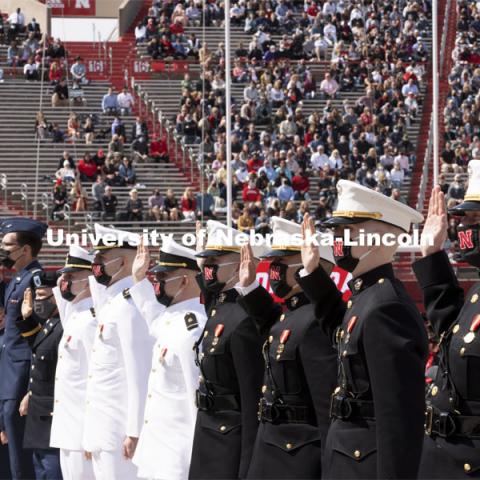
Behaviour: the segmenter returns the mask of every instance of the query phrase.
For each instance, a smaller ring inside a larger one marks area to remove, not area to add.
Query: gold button
[[[92,375],[88,375],[88,378],[91,379],[92,377]]]
[[[148,424],[148,420],[145,420],[144,423],[147,424]]]
[[[432,396],[436,396],[438,393],[438,388],[437,386],[433,386],[432,391],[431,389],[431,394]]]
[[[224,432],[226,430],[226,426],[225,425],[221,425],[223,426],[220,426],[220,431]]]
[[[361,457],[361,452],[359,450],[355,450],[354,452],[354,456],[357,460],[358,459]]]
[[[350,309],[352,306],[352,302],[350,299],[347,304],[347,308]]]
[[[216,311],[214,308],[211,312],[211,316],[213,317],[214,315],[215,317]]]
[[[459,330],[460,328],[459,324],[456,324],[453,329],[452,331],[455,335]]]
[[[156,370],[154,367],[151,371],[152,371],[153,374],[154,372],[155,374]]]
[[[280,320],[281,322],[284,321],[285,317],[285,314],[282,313],[280,317]]]
[[[41,358],[42,361],[46,358],[42,355]],[[60,356],[60,358],[61,358],[61,357]]]
[[[59,400],[57,399],[56,398],[55,403],[59,403]]]
[[[464,466],[464,471],[468,473],[469,472],[471,471],[471,465],[467,463],[465,463]]]
[[[380,278],[378,281],[379,284],[383,284],[385,280],[384,278]],[[356,451],[355,454],[356,452],[360,453],[361,452]]]
[[[476,303],[478,300],[479,296],[476,292],[471,298],[471,303]]]
[[[342,356],[345,357],[347,356],[347,352],[345,349],[342,353]]]
[[[31,368],[33,371],[35,367],[35,365],[32,365]]]
[[[267,391],[267,386],[265,385],[263,385],[261,390],[263,394],[264,393]]]
[[[152,398],[152,395],[150,394],[148,394],[148,398]]]
[[[294,446],[290,443],[288,443],[285,445],[288,450],[292,449],[293,447]]]
[[[58,381],[58,377],[55,377],[55,381]]]
[[[276,360],[279,360],[281,357],[281,355],[279,354],[277,355],[276,356]]]
[[[341,391],[341,386],[340,388],[339,386],[335,388],[334,393],[337,394]]]
[[[273,336],[269,336],[269,340],[268,338],[270,344],[271,343],[273,342]]]
[[[95,352],[95,348],[92,348],[92,352]]]
[[[464,356],[466,350],[465,347],[462,347],[460,350],[460,356]]]
[[[210,351],[210,353],[213,353],[215,350],[215,348],[211,348]]]
[[[33,383],[33,378],[30,378],[30,383]]]
[[[203,337],[204,338],[206,338],[207,337],[209,332],[206,330],[205,331]]]

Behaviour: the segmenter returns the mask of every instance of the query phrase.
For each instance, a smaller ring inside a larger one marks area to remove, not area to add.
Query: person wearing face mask
[[[53,271],[44,272],[40,271],[33,274],[32,279],[33,287],[25,289],[21,312],[22,318],[16,322],[16,326],[31,348],[32,359],[28,391],[20,404],[19,410],[20,416],[26,416],[26,424],[23,444],[25,448],[32,450],[35,475],[37,479],[46,478],[54,480],[62,480],[59,455],[59,449],[50,447],[50,437],[54,406],[54,396],[55,374],[58,356],[58,348],[63,332],[54,295],[52,290],[57,281],[57,272]]]
[[[447,215],[444,194],[438,185],[432,190],[427,218],[421,235],[430,235],[433,240],[430,245],[422,246],[422,258],[413,263],[413,269],[422,290],[426,313],[436,335],[441,339],[439,348],[437,373],[429,387],[426,398],[427,403],[424,445],[420,473],[420,478],[478,478],[480,474],[480,389],[478,375],[480,363],[479,315],[480,283],[474,284],[465,296],[443,247],[447,238]],[[478,269],[480,265],[480,239],[479,235],[480,213],[480,160],[471,160],[468,166],[469,179],[468,188],[463,202],[447,212],[461,218],[457,233],[461,259]]]
[[[189,475],[189,479],[230,479],[245,478],[249,466],[258,425],[257,415],[259,394],[263,376],[263,364],[261,349],[264,338],[258,334],[256,327],[257,320],[248,315],[237,302],[239,294],[233,287],[238,282],[240,259],[240,232],[210,219],[207,223],[207,245],[202,249],[202,241],[197,242],[199,264],[202,273],[199,281],[208,318],[204,330],[195,345],[196,359],[201,373],[200,384],[196,393],[196,401],[198,410]],[[197,240],[203,236],[198,232]]]
[[[77,245],[71,245],[63,268],[59,271],[60,277],[57,285],[53,291],[64,331],[59,346],[59,357],[57,365],[55,381],[55,398],[50,443],[51,447],[60,448],[60,463],[64,480],[74,480],[79,479],[92,480],[94,477],[91,459],[86,459],[82,446],[82,442],[88,370],[94,337],[97,326],[88,280],[92,272],[93,255]]]
[[[129,288],[133,286],[132,267],[140,237],[132,233],[95,224],[95,233],[98,243],[95,247],[95,260],[91,267],[93,275],[88,278],[97,320],[97,328],[95,332],[89,367],[84,424],[83,447],[87,454],[91,454],[95,478],[105,480],[131,480],[137,478],[137,469],[132,460],[143,423],[144,405],[147,394],[147,384],[151,363],[152,345],[145,322],[140,321],[141,315],[131,298]]]
[[[8,440],[8,447],[11,475],[13,479],[33,478],[34,474],[31,451],[23,449],[22,445],[25,425],[25,418],[20,416],[18,411],[19,405],[28,389],[31,353],[27,339],[22,336],[16,326],[16,321],[21,319],[21,307],[25,289],[31,285],[32,274],[41,270],[41,266],[37,259],[42,246],[42,239],[47,229],[47,225],[32,219],[20,217],[15,217],[3,221],[0,225],[0,231],[3,235],[0,247],[0,262],[3,267],[14,270],[12,277],[5,289],[4,303],[5,313],[5,330],[1,346],[2,352],[0,356],[0,417],[3,417],[4,435]]]
[[[239,302],[248,314],[261,320],[259,331],[268,331],[268,341],[264,343],[265,374],[259,410],[260,424],[248,473],[247,478],[298,479],[321,477],[321,465],[322,451],[329,424],[329,399],[336,382],[336,355],[328,338],[322,331],[316,319],[313,307],[296,280],[296,273],[302,268],[300,225],[278,217],[272,217],[273,240],[272,249],[264,254],[263,258],[270,259],[269,274],[270,287],[275,295],[285,300],[285,311],[255,279],[255,266],[249,246],[242,246],[240,277],[237,289],[242,296]],[[330,273],[334,260],[329,248],[323,247],[320,261],[324,269]]]
[[[183,480],[188,476],[197,411],[195,403],[195,394],[200,373],[195,361],[193,347],[204,327],[206,320],[205,311],[199,300],[200,292],[196,277],[199,271],[194,251],[177,243],[173,239],[163,243],[157,264],[149,271],[154,277],[153,284],[146,277],[150,261],[149,251],[143,244],[139,245],[132,272],[135,285],[129,289],[132,298],[147,324],[151,335],[155,340],[143,425],[133,462],[138,466],[139,478]]]
[[[333,254],[337,266],[351,272],[353,277],[348,283],[352,296],[346,304],[329,276],[318,264],[318,249],[307,241],[302,248],[302,261],[304,268],[299,272],[298,280],[303,290],[315,305],[317,318],[321,327],[335,344],[338,354],[338,383],[331,397],[331,423],[326,440],[322,478],[328,479],[367,478],[374,479],[417,478],[423,441],[425,374],[425,366],[428,354],[428,340],[422,317],[403,285],[395,276],[391,262],[398,247],[399,234],[410,231],[411,223],[421,223],[423,216],[411,208],[386,196],[350,181],[342,180],[338,182],[338,205],[331,218],[321,224],[325,227],[333,229]],[[377,233],[381,239],[362,246],[358,239],[362,230],[366,235]],[[312,221],[307,214],[304,223],[304,232],[315,232]],[[359,245],[347,245],[347,234]]]

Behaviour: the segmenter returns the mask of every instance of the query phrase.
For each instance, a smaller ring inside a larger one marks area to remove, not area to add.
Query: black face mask
[[[56,308],[56,305],[48,300],[53,296],[53,294],[48,297],[44,299],[40,300],[34,300],[33,305],[33,310],[35,314],[42,322],[42,323],[49,319],[52,315]]]
[[[213,293],[219,293],[225,287],[226,283],[224,282],[219,282],[218,277],[218,273],[219,265],[204,265],[202,272],[205,288],[209,291]]]
[[[333,253],[335,264],[340,268],[348,272],[353,272],[359,263],[359,259],[352,256],[352,246],[345,246],[342,237],[336,237],[334,240]]]
[[[101,263],[95,263],[93,264],[92,265],[92,272],[94,277],[97,282],[103,285],[108,286],[112,278],[112,276],[107,274],[105,269],[105,265]]]
[[[275,262],[271,262],[269,266],[269,276],[270,286],[273,292],[277,297],[281,298],[285,298],[289,294],[292,289],[292,287],[287,283],[286,278],[287,273],[288,265],[280,263]]]
[[[476,224],[474,225],[461,225],[457,228],[457,232],[460,251],[461,249],[461,256],[462,260],[477,268],[480,268],[480,224]]]
[[[70,302],[77,296],[73,294],[71,290],[72,286],[72,281],[70,280],[62,280],[59,287],[62,298]]]
[[[158,302],[166,307],[167,307],[172,303],[173,299],[173,297],[168,295],[166,292],[165,287],[166,282],[163,280],[155,280],[155,282],[153,283],[155,295]]]
[[[18,249],[11,251],[9,251],[3,248],[0,248],[0,263],[5,267],[10,270],[15,264],[16,260],[14,260],[10,258],[10,254],[20,249]]]

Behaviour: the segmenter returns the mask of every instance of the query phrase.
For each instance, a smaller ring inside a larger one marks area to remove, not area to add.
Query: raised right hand
[[[240,258],[239,283],[241,287],[246,287],[250,285],[255,281],[256,277],[256,267],[252,250],[250,244],[246,244],[241,247]]]
[[[433,188],[430,199],[427,217],[423,229],[421,237],[421,251],[423,258],[429,255],[442,250],[447,238],[447,214],[445,204],[444,194],[438,185]]]
[[[301,228],[302,237],[303,241],[301,251],[302,264],[308,274],[312,273],[319,266],[320,256],[319,248],[312,241],[315,234],[316,233],[313,220],[308,213],[305,213]]]
[[[143,245],[143,237],[137,247],[137,253],[132,266],[132,274],[134,283],[138,283],[145,279],[150,263],[150,257],[149,253],[148,248]]]

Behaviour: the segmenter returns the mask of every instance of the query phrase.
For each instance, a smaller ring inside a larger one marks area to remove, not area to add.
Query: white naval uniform
[[[59,287],[53,289],[63,328],[63,336],[59,344],[58,359],[55,380],[55,397],[50,440],[50,447],[60,448],[60,458],[63,480],[89,480],[94,478],[92,462],[85,459],[82,443],[85,407],[88,368],[97,322],[92,310],[92,298],[86,298],[76,303],[68,302],[62,298]]]
[[[83,444],[84,449],[92,453],[94,472],[97,480],[131,480],[137,478],[136,467],[132,461],[122,457],[123,442],[127,436],[139,437],[143,418],[148,378],[151,362],[152,342],[146,325],[131,298],[125,298],[123,292],[132,285],[132,277],[125,277],[104,290],[93,277],[89,277],[98,325],[96,330],[90,363]]]
[[[205,310],[198,298],[187,300],[171,306],[166,309],[156,301],[152,284],[146,279],[129,289],[133,299],[142,313],[156,342],[153,351],[152,367],[148,385],[148,395],[145,411],[145,419],[137,448],[133,461],[138,467],[138,477],[160,480],[186,480],[188,476],[197,411],[195,404],[195,393],[199,383],[199,370],[195,363],[193,346],[203,330],[206,320]],[[195,323],[195,318],[198,323],[197,327],[188,330],[186,325]]]

